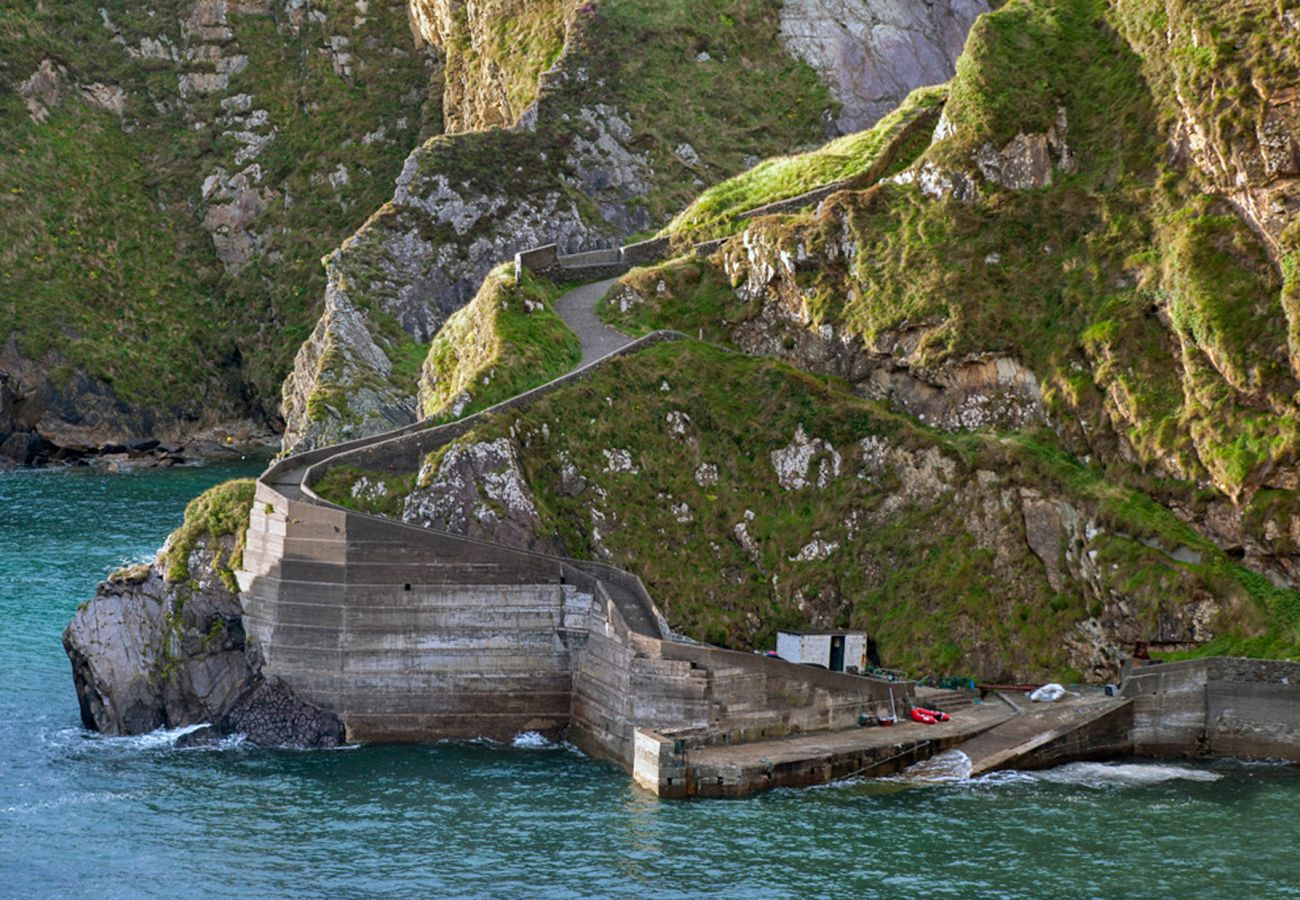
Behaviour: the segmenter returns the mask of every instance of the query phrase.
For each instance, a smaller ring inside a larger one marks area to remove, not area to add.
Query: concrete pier
[[[965,759],[964,777],[972,777],[1007,768],[1024,769],[1043,768],[1071,761],[1127,755],[1131,751],[1132,701],[1091,694],[1050,704],[1034,705],[1019,714],[1006,707],[1009,715],[1001,722],[977,736],[953,746]],[[930,768],[924,763],[912,768],[908,774],[919,780],[950,775],[952,769],[947,765]]]
[[[708,736],[637,729],[634,780],[641,787],[661,797],[740,797],[775,788],[808,786],[856,776],[875,777],[893,774],[995,727],[1017,715],[1007,706],[997,702],[968,707],[953,716],[950,721],[929,726],[906,720],[891,727],[860,727],[737,744],[707,744]]]

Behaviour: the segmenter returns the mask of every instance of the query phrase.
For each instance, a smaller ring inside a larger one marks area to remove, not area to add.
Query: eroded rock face
[[[221,715],[255,678],[245,653],[245,639],[238,597],[212,573],[213,549],[205,545],[194,551],[190,563],[196,579],[171,583],[155,565],[137,567],[100,585],[95,598],[79,609],[62,638],[72,666],[83,721],[86,726],[110,735],[138,734],[162,727],[174,728],[209,721]],[[230,553],[231,538],[221,540],[219,552]]]
[[[124,570],[100,585],[94,598],[80,608],[63,634],[84,726],[108,735],[121,736],[209,722],[215,726],[186,736],[186,745],[240,733],[255,743],[268,746],[333,747],[342,742],[343,728],[336,716],[298,700],[282,685],[265,683],[260,676],[260,659],[245,638],[240,599],[214,571],[214,557],[228,559],[235,539],[226,536],[215,541],[199,540],[189,558],[190,579],[171,581],[156,563]]]
[[[383,336],[373,317],[362,311],[354,295],[364,296],[366,305],[394,317],[410,340],[427,343],[450,314],[470,300],[489,269],[518,250],[556,240],[570,246],[581,246],[590,232],[573,203],[557,192],[543,197],[517,198],[454,187],[445,176],[435,175],[426,180],[419,175],[418,153],[411,156],[399,180],[393,204],[328,260],[325,312],[295,358],[295,366],[283,386],[284,447],[301,451],[415,422],[418,403],[416,381],[393,381],[391,336]],[[443,230],[448,240],[436,243],[422,238],[421,229]]]
[[[493,441],[453,445],[438,461],[436,468],[427,462],[421,469],[418,488],[407,497],[402,516],[405,522],[517,548],[552,553],[561,550],[552,539],[540,537],[540,518],[513,444],[505,437]]]
[[[330,269],[325,310],[308,340],[299,348],[293,368],[283,387],[285,423],[284,447],[304,449],[327,444],[350,436],[378,432],[415,420],[415,400],[389,381],[393,364],[372,337],[368,317],[350,302],[336,269]]]
[[[578,128],[565,169],[572,173],[572,186],[594,201],[604,218],[592,223],[582,215],[572,193],[560,188],[514,192],[504,187],[488,190],[451,177],[431,162],[438,154],[428,146],[411,154],[398,178],[393,201],[329,259],[325,315],[299,354],[284,387],[285,447],[304,450],[415,421],[418,383],[390,382],[392,336],[381,336],[373,320],[357,311],[363,305],[394,317],[410,340],[427,343],[451,314],[471,300],[490,269],[522,249],[557,242],[565,252],[602,246],[646,224],[645,215],[630,212],[626,202],[646,189],[649,160],[628,149],[634,132],[613,108],[581,113],[587,129]],[[338,326],[345,318],[361,327],[345,331]]]
[[[1015,358],[995,352],[927,365],[921,355],[928,339],[943,328],[943,322],[923,322],[880,333],[871,344],[828,323],[816,325],[812,311],[817,298],[803,288],[796,276],[800,270],[825,264],[798,248],[793,252],[768,240],[762,229],[752,228],[723,248],[723,265],[739,297],[756,306],[756,314],[731,326],[731,339],[747,352],[783,358],[800,369],[834,375],[852,382],[864,396],[887,401],[930,425],[946,429],[1015,428],[1048,422],[1038,377]]]
[[[1214,71],[1207,84],[1194,85],[1175,82],[1174,98],[1181,115],[1168,135],[1176,158],[1193,163],[1268,243],[1276,263],[1284,252],[1282,234],[1300,211],[1300,88],[1260,71],[1254,72],[1246,97],[1233,82],[1236,73]],[[1249,110],[1254,127],[1234,135],[1217,122],[1218,110],[1228,103]],[[1183,23],[1196,43],[1214,42],[1205,22]],[[1168,52],[1179,52],[1175,43],[1185,39],[1183,31],[1171,26],[1167,32]],[[1292,43],[1300,28],[1288,23]],[[1278,73],[1287,73],[1287,67],[1280,67]]]
[[[879,486],[886,496],[879,506],[856,521],[845,533],[889,525],[894,516],[925,510],[930,515],[960,521],[982,551],[990,552],[1005,602],[1033,593],[1035,581],[1044,578],[1052,591],[1082,596],[1090,612],[1063,635],[1070,665],[1094,681],[1114,680],[1136,641],[1156,641],[1167,649],[1189,649],[1213,639],[1224,614],[1232,610],[1239,597],[1216,597],[1201,589],[1158,604],[1128,587],[1130,555],[1123,566],[1112,562],[1117,547],[1127,555],[1134,549],[1154,560],[1199,561],[1187,547],[1164,547],[1107,529],[1089,503],[1020,484],[1019,472],[970,471],[937,448],[908,449],[874,436],[860,440],[845,473]],[[992,678],[1009,672],[1006,649],[987,644],[987,631],[980,622],[955,622],[953,636],[982,675]],[[861,565],[879,565],[879,561],[861,560]]]
[[[155,446],[159,440],[172,446],[183,445],[187,455],[223,455],[273,444],[276,438],[266,424],[241,415],[242,410],[232,399],[218,395],[210,398],[206,409],[198,415],[171,408],[145,409],[122,402],[106,384],[75,368],[65,382],[55,385],[46,374],[67,361],[57,348],[38,361],[22,355],[12,335],[0,349],[0,456],[20,465],[36,465],[52,459],[74,459],[106,453],[114,453],[142,445]]]
[[[513,22],[519,31],[526,31],[534,42],[563,45],[567,4],[553,0],[410,0],[408,6],[413,31],[421,40],[441,49],[446,58],[443,105],[447,133],[514,126],[536,96],[536,83],[543,60],[537,60],[532,67],[520,66],[521,71],[506,71],[496,51],[502,23]]]
[[[894,108],[914,88],[946,81],[953,76],[954,62],[976,17],[991,7],[985,0],[939,0],[923,3],[900,0],[786,0],[781,13],[781,40],[788,51],[822,75],[842,109],[834,125],[841,134],[866,129]]]

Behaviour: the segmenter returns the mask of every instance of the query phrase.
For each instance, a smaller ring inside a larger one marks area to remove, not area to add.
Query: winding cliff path
[[[306,451],[277,461],[260,477],[240,580],[245,583],[246,598],[256,604],[254,586],[260,575],[274,593],[284,564],[295,559],[297,541],[320,540],[306,536],[323,533],[327,519],[334,534],[343,533],[331,519],[331,513],[344,513],[347,520],[392,534],[377,543],[395,540],[423,544],[439,543],[438,556],[457,556],[456,546],[470,555],[491,555],[495,548],[503,557],[551,566],[577,568],[598,580],[632,632],[657,639],[666,637],[657,608],[637,577],[612,566],[518,550],[404,523],[399,519],[367,515],[342,508],[316,494],[310,487],[329,466],[347,461],[393,472],[418,470],[424,455],[469,431],[482,417],[503,408],[525,404],[565,383],[578,379],[607,358],[684,335],[659,331],[635,340],[609,327],[596,316],[596,305],[618,278],[611,278],[578,286],[555,301],[555,311],[579,338],[582,352],[580,362],[569,372],[493,407],[442,426],[431,426],[426,420],[361,439]],[[345,572],[329,572],[314,564],[310,582],[319,587],[344,585],[352,577]],[[335,565],[348,555],[346,551],[323,554],[320,548],[309,550],[303,545],[304,560]],[[302,529],[303,538],[293,536]]]
[[[613,281],[604,279],[571,290],[556,301],[556,311],[582,342],[581,364],[568,373],[473,415],[440,426],[424,421],[359,440],[308,451],[277,461],[258,480],[238,578],[247,633],[262,655],[262,675],[280,681],[301,698],[329,710],[345,721],[350,741],[417,741],[480,737],[507,740],[526,730],[567,729],[582,748],[634,770],[637,729],[717,727],[728,734],[854,727],[861,709],[912,693],[909,685],[801,666],[751,653],[697,645],[674,635],[638,576],[602,562],[543,554],[341,507],[313,491],[332,467],[352,466],[383,483],[418,472],[432,454],[465,436],[487,417],[528,406],[558,388],[580,382],[622,356],[687,335],[661,330],[633,340],[605,326],[594,309]],[[653,739],[655,760],[675,747],[672,741]],[[668,791],[685,790],[666,774]],[[662,793],[658,773],[651,788]],[[582,651],[570,656],[570,640]]]
[[[600,300],[616,282],[617,277],[580,286],[560,297],[555,304],[555,311],[577,336],[581,342],[582,354],[579,366],[585,366],[632,343],[632,339],[606,325],[596,314],[596,307]]]
[[[580,340],[581,358],[575,367],[556,380],[533,390],[542,391],[572,374],[634,343],[636,339],[627,336],[605,324],[596,314],[596,306],[619,278],[611,278],[582,285],[568,292],[555,301],[554,310]],[[404,436],[427,427],[426,422],[417,423],[353,441],[338,444],[291,456],[274,465],[259,479],[275,485],[285,497],[296,500],[304,499],[303,480],[309,467],[334,455]],[[283,465],[297,461],[297,465]],[[467,418],[475,419],[482,413]]]

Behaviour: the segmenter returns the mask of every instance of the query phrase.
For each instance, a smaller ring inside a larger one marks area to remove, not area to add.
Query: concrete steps
[[[951,714],[957,711],[970,708],[975,702],[974,696],[970,691],[944,689],[924,687],[917,687],[915,705]]]

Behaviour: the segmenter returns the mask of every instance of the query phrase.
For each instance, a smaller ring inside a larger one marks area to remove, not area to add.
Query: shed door
[[[831,671],[844,671],[845,646],[845,636],[841,635],[836,635],[831,637],[831,645],[829,667]]]

